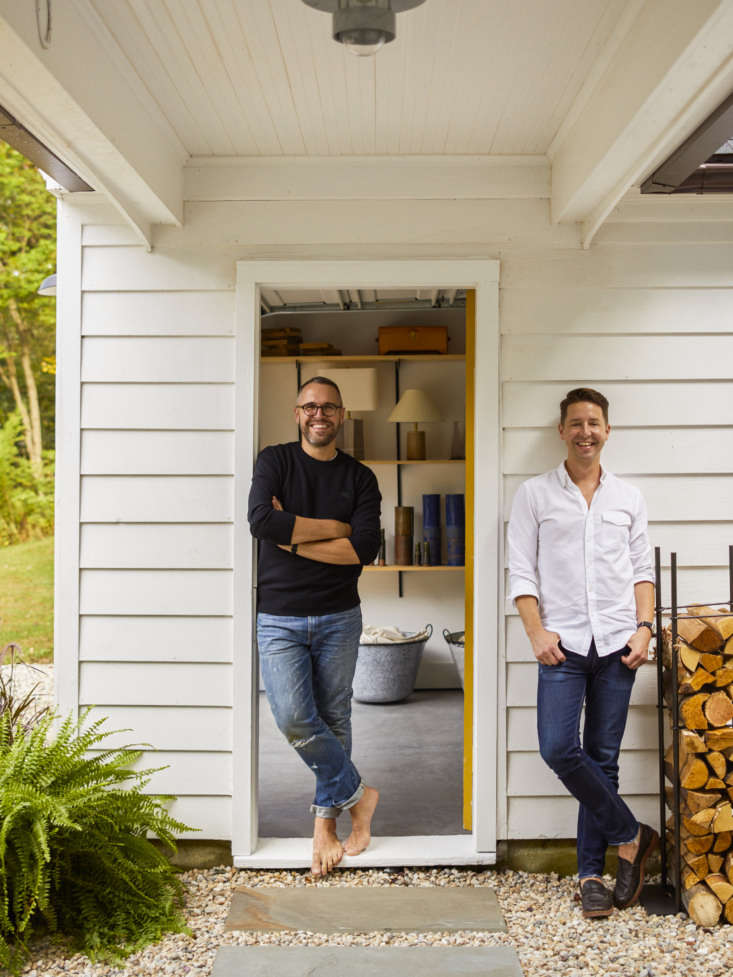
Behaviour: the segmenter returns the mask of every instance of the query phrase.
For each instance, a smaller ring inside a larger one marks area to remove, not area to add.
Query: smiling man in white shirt
[[[639,823],[618,793],[618,760],[636,669],[647,660],[654,600],[653,578],[645,501],[638,490],[602,468],[599,457],[610,434],[607,398],[589,387],[571,390],[562,402],[559,433],[567,448],[567,458],[557,469],[522,483],[514,500],[508,534],[510,591],[539,664],[537,724],[541,756],[580,803],[577,833],[578,871],[583,915],[598,918],[636,903],[643,884],[646,860],[659,842],[655,829]],[[618,845],[618,869],[613,896],[602,880],[607,845]],[[585,705],[585,719],[581,746],[580,718]]]

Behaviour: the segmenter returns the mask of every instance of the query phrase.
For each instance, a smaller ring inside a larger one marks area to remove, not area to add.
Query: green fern
[[[150,833],[175,852],[175,835],[189,828],[170,817],[162,803],[171,799],[142,793],[154,770],[137,771],[130,769],[142,752],[131,748],[105,749],[100,745],[111,732],[103,730],[104,718],[84,726],[85,716],[78,724],[68,718],[53,731],[54,716],[42,716],[33,729],[13,728],[9,713],[0,715],[0,965],[17,970],[27,951],[27,941],[34,923],[41,920],[51,929],[70,936],[76,946],[93,956],[120,956],[161,937],[165,932],[186,930],[182,912],[182,886],[166,856],[147,838]]]

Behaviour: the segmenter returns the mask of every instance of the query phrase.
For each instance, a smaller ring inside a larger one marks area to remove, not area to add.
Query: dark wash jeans
[[[635,838],[639,826],[633,814],[618,794],[619,773],[618,758],[626,722],[630,697],[636,673],[620,660],[628,651],[627,647],[599,659],[593,640],[587,657],[562,649],[567,660],[555,666],[539,665],[538,694],[538,733],[541,756],[580,804],[577,832],[578,871],[580,879],[603,874],[607,846],[628,843]],[[585,717],[582,747],[579,734],[582,707],[585,702]]]

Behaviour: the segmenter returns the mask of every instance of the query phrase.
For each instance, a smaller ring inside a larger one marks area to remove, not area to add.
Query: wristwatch
[[[637,629],[644,627],[649,629],[650,633],[654,634],[654,628],[652,622],[648,621],[641,621],[637,623]]]
[[[298,543],[293,543],[290,548],[290,552],[293,554],[297,554],[298,547]]]

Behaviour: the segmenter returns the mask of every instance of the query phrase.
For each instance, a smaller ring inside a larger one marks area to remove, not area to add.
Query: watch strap
[[[637,624],[637,629],[644,627],[648,628],[651,633],[654,634],[654,627],[652,622],[648,621],[638,621]]]
[[[293,543],[290,548],[290,552],[293,554],[297,554],[298,547],[298,543]]]

